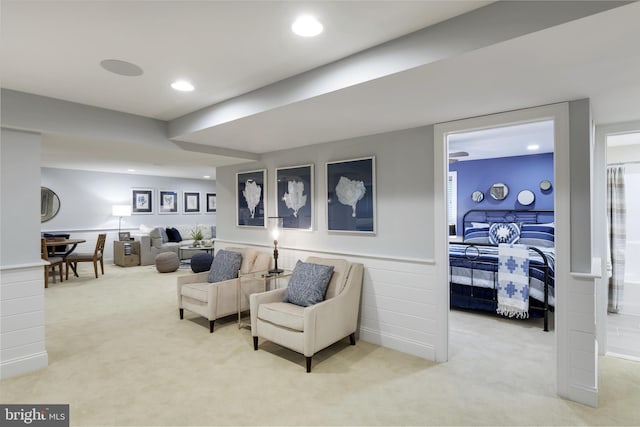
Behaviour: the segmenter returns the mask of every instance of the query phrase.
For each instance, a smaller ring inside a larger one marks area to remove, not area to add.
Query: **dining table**
[[[67,249],[64,254],[61,255],[64,261],[66,262],[66,258],[75,250],[78,244],[87,242],[85,239],[73,239],[57,238],[52,239],[47,239],[46,242],[47,247],[50,248],[61,246],[67,246]],[[79,278],[75,266],[71,265],[72,270],[75,276]],[[51,255],[53,251],[50,250]]]

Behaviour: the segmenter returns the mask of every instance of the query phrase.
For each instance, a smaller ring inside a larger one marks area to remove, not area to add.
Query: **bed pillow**
[[[492,223],[489,229],[489,240],[491,244],[496,244],[505,243],[512,244],[517,243],[520,238],[520,229],[516,223]]]
[[[541,247],[555,247],[555,227],[554,223],[546,223],[544,224],[522,224],[519,243]]]
[[[464,243],[489,244],[489,224],[477,223],[481,227],[469,227],[465,229],[464,234]]]
[[[329,283],[335,266],[309,263],[298,261],[294,269],[285,293],[284,301],[301,306],[305,307],[313,305],[323,301]]]

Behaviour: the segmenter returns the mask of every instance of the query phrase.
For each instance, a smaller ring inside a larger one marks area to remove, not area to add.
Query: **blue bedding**
[[[497,285],[498,246],[469,245],[450,243],[449,248],[450,278],[452,297],[452,306],[467,308],[487,309],[491,310],[491,304],[480,303],[476,305],[465,302],[459,303],[455,296],[462,292],[482,298],[484,293],[490,300]],[[545,272],[543,268],[545,264],[541,255],[530,249],[530,285],[529,294],[531,299],[544,302],[544,284]],[[548,299],[549,305],[554,307],[554,285],[555,255],[554,248],[539,248],[547,259],[549,284]],[[472,287],[472,290],[466,289]]]

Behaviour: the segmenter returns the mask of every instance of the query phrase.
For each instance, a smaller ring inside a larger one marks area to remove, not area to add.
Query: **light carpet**
[[[305,373],[303,356],[262,340],[258,352],[253,351],[250,330],[239,330],[233,317],[216,322],[214,334],[209,334],[206,320],[186,311],[184,320],[178,319],[175,277],[191,272],[183,269],[167,274],[157,273],[153,267],[123,268],[107,264],[105,275],[95,280],[91,266],[79,266],[80,278],[50,285],[46,292],[46,343],[49,356],[49,368],[1,382],[0,403],[69,403],[72,425],[100,426],[291,425],[637,425],[640,421],[640,363],[607,357],[600,358],[600,406],[596,409],[560,399],[554,393],[553,333],[543,333],[537,320],[503,320],[496,317],[456,311],[451,313],[450,362],[438,364],[362,341],[351,347],[346,339],[315,355],[311,374]]]

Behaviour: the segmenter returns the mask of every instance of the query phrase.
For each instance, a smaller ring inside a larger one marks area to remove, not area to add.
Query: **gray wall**
[[[36,262],[40,260],[40,235],[39,231],[40,217],[40,170],[39,163],[41,148],[41,136],[37,134],[10,130],[2,128],[0,139],[1,159],[1,169],[0,173],[1,185],[0,222],[2,235],[0,241],[0,265],[5,266],[15,264],[23,264]]]
[[[284,247],[397,258],[433,259],[432,227],[433,221],[433,126],[417,128],[357,138],[265,154],[260,161],[241,166],[217,168],[218,201],[220,206],[218,217],[218,238],[231,241],[259,243],[271,245],[270,236],[266,230],[241,228],[236,226],[236,172],[267,168],[267,216],[275,216],[275,168],[313,163],[315,168],[315,225],[313,231],[287,231],[282,234],[279,243]],[[327,232],[325,166],[328,161],[346,160],[373,155],[376,157],[377,217],[377,235],[336,234]]]
[[[216,182],[209,180],[184,179],[128,174],[119,174],[48,168],[42,168],[42,186],[46,186],[58,194],[61,204],[60,212],[51,220],[40,225],[43,232],[52,231],[73,231],[118,229],[118,218],[111,215],[113,204],[131,204],[131,188],[147,188],[154,189],[154,214],[134,215],[122,218],[122,229],[137,229],[142,224],[149,226],[160,226],[190,224],[216,224],[216,214],[206,214],[205,194],[216,192]],[[199,191],[201,195],[201,214],[158,214],[158,190],[178,190],[179,212],[182,212],[182,191]]]

